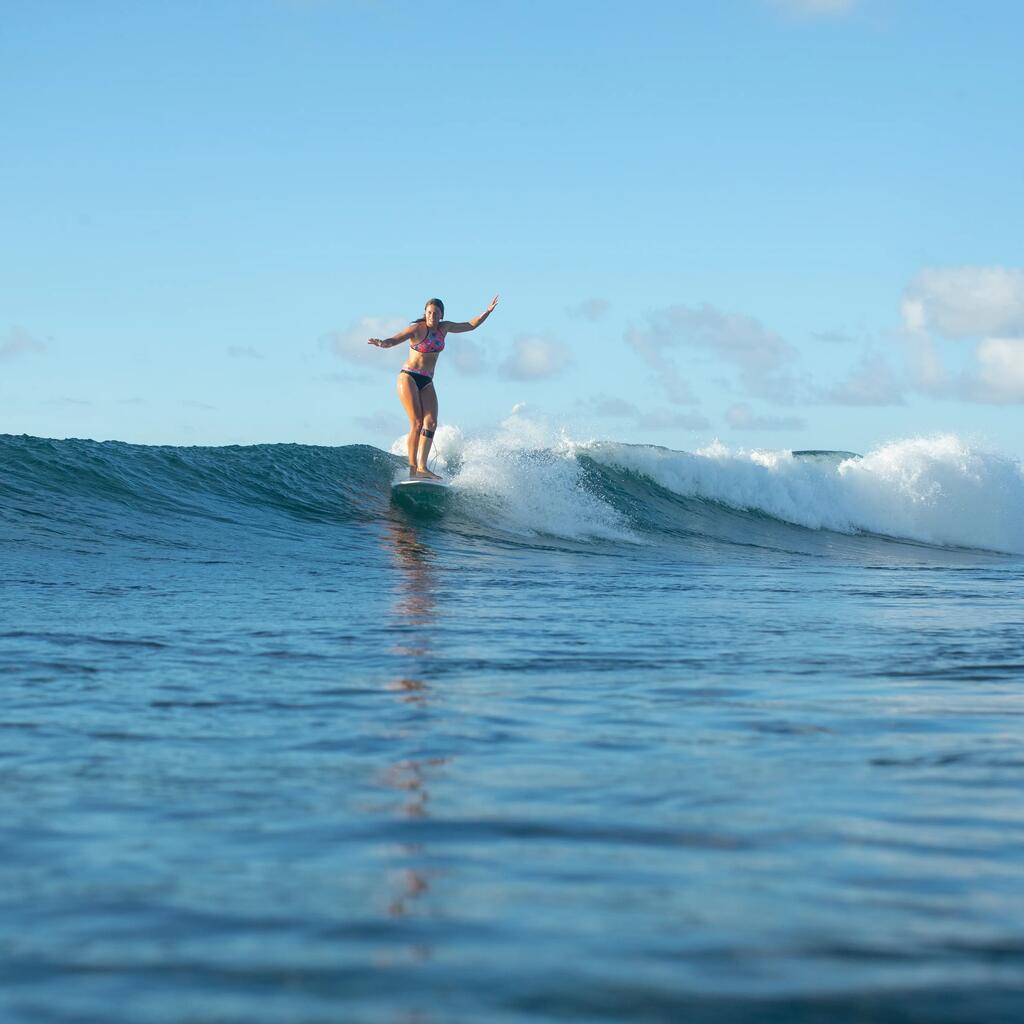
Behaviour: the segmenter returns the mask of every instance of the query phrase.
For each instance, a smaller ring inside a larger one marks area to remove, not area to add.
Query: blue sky
[[[233,0],[167,3],[40,1],[5,4],[0,43],[0,110],[5,128],[0,227],[0,432],[181,444],[280,442],[391,444],[406,428],[393,383],[404,353],[367,348],[365,338],[418,316],[426,297],[442,296],[450,319],[471,318],[499,291],[502,304],[480,331],[451,338],[437,375],[441,422],[484,431],[520,402],[579,439],[596,437],[695,449],[715,439],[746,447],[868,449],[887,440],[949,431],[1024,457],[1024,77],[1019,69],[1024,6],[1010,0],[939,4],[925,0],[723,0],[719,2],[415,3],[362,0]]]

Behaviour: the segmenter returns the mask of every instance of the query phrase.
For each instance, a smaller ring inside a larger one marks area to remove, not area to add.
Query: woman
[[[433,382],[433,376],[439,353],[445,348],[445,334],[470,332],[484,322],[497,305],[497,294],[483,313],[467,322],[456,323],[443,320],[444,306],[440,299],[432,298],[426,304],[423,317],[388,339],[370,338],[368,344],[388,349],[409,340],[410,354],[398,377],[398,393],[410,421],[407,447],[410,476],[431,479],[441,479],[426,467],[437,423],[438,404]]]

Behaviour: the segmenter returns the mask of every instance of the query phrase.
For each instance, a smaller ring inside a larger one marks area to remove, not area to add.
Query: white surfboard
[[[415,477],[411,478],[404,474],[392,481],[392,490],[413,493],[421,493],[443,491],[450,489],[449,480]]]

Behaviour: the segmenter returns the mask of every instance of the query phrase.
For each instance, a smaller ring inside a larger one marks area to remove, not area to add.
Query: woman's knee
[[[435,415],[428,413],[424,415],[422,423],[422,428],[427,430],[434,431],[437,425],[437,420]]]

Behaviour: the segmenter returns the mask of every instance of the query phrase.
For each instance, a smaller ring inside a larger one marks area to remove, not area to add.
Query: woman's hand
[[[499,296],[495,295],[492,299],[486,311],[487,314],[491,313],[495,308],[498,302]]]
[[[387,343],[384,340],[376,338],[372,338],[368,340],[368,344],[374,346],[381,348],[389,347]]]

